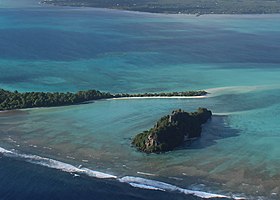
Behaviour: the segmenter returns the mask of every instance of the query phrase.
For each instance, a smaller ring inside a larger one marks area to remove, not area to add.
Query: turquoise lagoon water
[[[0,10],[0,88],[23,91],[74,91],[91,88],[112,92],[155,92],[205,89],[210,92],[209,98],[199,99],[153,99],[131,100],[107,100],[97,101],[90,104],[53,108],[32,109],[0,113],[1,147],[27,153],[51,158],[75,165],[82,165],[92,169],[116,175],[120,177],[128,175],[137,176],[163,181],[186,188],[225,194],[232,193],[251,198],[279,199],[280,171],[279,123],[280,71],[280,34],[279,15],[220,16],[208,15],[198,17],[185,15],[160,15],[96,9],[88,9],[39,7],[30,9],[6,8]],[[161,116],[179,108],[192,111],[201,106],[210,108],[215,115],[211,121],[205,125],[202,138],[175,151],[157,155],[148,155],[138,152],[130,146],[131,138],[136,134],[151,127]]]

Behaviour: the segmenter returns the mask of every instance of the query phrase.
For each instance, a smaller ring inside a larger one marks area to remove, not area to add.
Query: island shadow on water
[[[194,112],[186,112],[180,109],[179,110],[175,110],[169,115],[162,117],[151,129],[142,132],[138,134],[134,137],[132,141],[132,145],[136,147],[140,151],[147,153],[159,153],[171,151],[181,149],[200,149],[214,145],[217,143],[217,140],[230,137],[238,136],[238,130],[233,129],[227,126],[226,116],[218,116],[212,117],[212,112],[205,108],[200,107]]]
[[[220,140],[232,137],[236,137],[239,136],[239,130],[237,129],[232,128],[226,124],[228,116],[224,115],[213,115],[211,119],[209,119],[207,123],[203,125],[202,126],[202,130],[201,137],[197,139],[188,141],[185,142],[183,146],[176,148],[176,150],[183,149],[201,149],[209,147],[214,145],[217,144],[217,141]]]

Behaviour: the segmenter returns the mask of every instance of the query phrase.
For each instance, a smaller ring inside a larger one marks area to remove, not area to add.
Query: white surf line
[[[52,168],[71,173],[78,173],[87,175],[92,177],[104,179],[117,179],[117,176],[112,175],[97,171],[82,167],[83,168],[76,167],[70,164],[59,161],[53,159],[42,157],[36,155],[24,154],[17,153],[13,151],[10,151],[0,147],[0,153],[4,154],[4,156],[11,157],[16,157],[21,158],[30,163],[31,163],[47,167]]]
[[[138,177],[129,176],[125,176],[120,178],[114,175],[108,174],[101,172],[92,170],[88,168],[82,167],[83,166],[76,167],[70,164],[59,161],[53,159],[37,156],[38,155],[23,154],[8,150],[0,147],[0,153],[7,157],[14,157],[24,159],[24,161],[35,164],[51,168],[56,169],[73,174],[83,174],[87,175],[91,177],[103,179],[115,179],[122,183],[126,183],[134,187],[143,189],[156,190],[162,191],[177,192],[189,195],[192,195],[203,198],[225,198],[239,200],[244,200],[247,198],[216,194],[207,192],[190,190],[178,187],[164,182]],[[146,172],[141,172],[144,173]],[[145,173],[148,174],[150,173]]]
[[[199,191],[190,190],[178,187],[177,186],[166,183],[159,181],[152,180],[139,177],[127,176],[126,176],[119,179],[117,179],[121,182],[127,183],[132,186],[135,187],[144,189],[159,190],[163,191],[176,192],[183,193],[189,195],[193,195],[198,197],[210,199],[211,198],[225,198],[239,200],[244,200],[247,198],[231,196],[217,194]]]
[[[217,112],[213,112],[212,115],[215,116],[223,116],[234,115],[246,113],[250,112],[252,110],[243,110],[245,111],[240,111],[226,112],[219,112],[221,113]]]
[[[239,111],[227,112],[213,112],[212,115],[215,116],[224,116],[233,115],[240,114],[248,112],[247,110],[243,111]]]
[[[138,171],[137,174],[139,174],[149,176],[158,176],[156,175],[151,173],[143,172]]]

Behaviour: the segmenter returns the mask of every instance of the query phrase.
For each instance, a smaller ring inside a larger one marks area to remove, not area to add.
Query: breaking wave
[[[237,199],[235,200],[242,199],[246,199],[243,198],[232,196],[216,194],[207,192],[191,190],[186,189],[175,186],[164,182],[138,177],[130,176],[118,177],[114,175],[92,170],[88,168],[82,167],[81,166],[77,167],[73,165],[52,159],[34,155],[19,153],[15,151],[11,151],[0,147],[0,153],[7,157],[21,159],[27,162],[47,167],[60,170],[66,172],[73,173],[77,176],[83,174],[92,177],[103,179],[113,179],[117,180],[122,183],[126,183],[134,187],[143,189],[163,191],[172,192],[177,192],[185,194],[192,195],[199,197],[208,199],[213,198],[220,198]]]

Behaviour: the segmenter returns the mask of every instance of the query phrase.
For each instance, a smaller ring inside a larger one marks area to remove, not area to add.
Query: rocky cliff
[[[204,108],[199,108],[196,112],[189,113],[182,110],[177,110],[173,111],[171,115],[164,116],[156,123],[154,127],[147,131],[145,131],[135,136],[132,143],[138,150],[148,153],[169,151],[183,144],[187,140],[197,138],[201,136],[202,129],[201,125],[205,123],[210,119],[212,115],[211,111]]]

